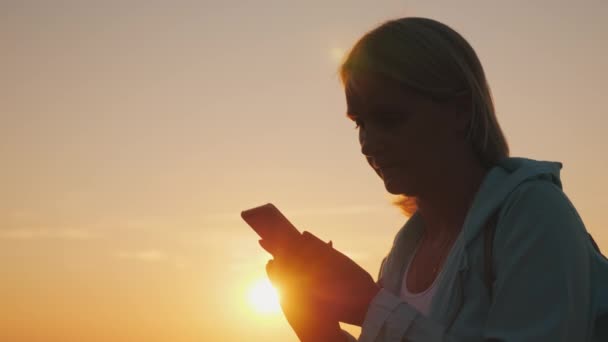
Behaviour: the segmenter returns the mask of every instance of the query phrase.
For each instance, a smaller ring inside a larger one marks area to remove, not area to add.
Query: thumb
[[[268,278],[275,287],[280,288],[284,288],[288,287],[292,280],[291,274],[289,272],[288,268],[284,267],[284,263],[280,262],[282,260],[272,259],[267,262],[266,267],[266,271]]]
[[[276,267],[276,261],[274,260],[269,260],[266,265],[266,272],[269,279],[276,287],[280,284],[280,280],[278,278]]]

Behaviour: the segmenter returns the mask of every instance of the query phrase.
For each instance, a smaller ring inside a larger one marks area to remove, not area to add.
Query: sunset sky
[[[256,234],[241,220],[239,211],[272,201],[298,228],[315,233],[358,262],[375,277],[381,260],[405,219],[393,205],[381,181],[361,156],[354,124],[345,118],[345,101],[337,73],[339,61],[360,36],[385,20],[406,16],[425,16],[444,22],[462,34],[476,50],[485,69],[496,104],[498,117],[514,156],[563,162],[562,177],[565,190],[602,249],[608,251],[608,220],[603,215],[608,204],[607,154],[608,2],[604,0],[568,1],[377,1],[344,0],[274,1],[0,1],[0,342],[91,342],[298,341],[281,314],[252,304],[251,293],[265,276],[264,266],[269,257],[258,245]],[[344,326],[356,335],[357,328]]]

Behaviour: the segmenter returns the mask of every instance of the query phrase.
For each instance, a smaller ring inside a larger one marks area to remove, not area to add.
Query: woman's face
[[[346,93],[347,107],[347,115],[359,126],[358,130],[361,150],[370,165],[383,180],[387,191],[393,194],[403,194],[407,196],[416,196],[432,187],[438,179],[450,171],[450,165],[456,161],[465,139],[466,118],[459,106],[453,102],[437,102],[414,91],[393,80],[377,77],[357,75],[356,82],[348,85]]]

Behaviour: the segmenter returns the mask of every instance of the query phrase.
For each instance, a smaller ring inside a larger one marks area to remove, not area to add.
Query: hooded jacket
[[[414,213],[397,234],[390,251],[382,263],[378,281],[384,286],[369,306],[358,341],[364,342],[499,341],[511,342],[544,341],[608,341],[608,261],[594,248],[583,222],[572,204],[563,191],[559,173],[563,163],[539,161],[523,158],[505,158],[487,173],[469,209],[460,234],[449,254],[437,279],[437,289],[427,317],[399,298],[404,269],[424,232],[424,225],[418,213]],[[498,214],[491,261],[495,276],[491,297],[484,281],[484,247],[483,228],[489,218],[496,210]]]

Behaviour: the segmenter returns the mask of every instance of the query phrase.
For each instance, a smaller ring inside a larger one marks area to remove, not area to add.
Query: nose
[[[359,140],[361,148],[361,153],[369,158],[374,156],[378,156],[382,150],[384,146],[380,137],[367,129],[361,129],[359,132]]]
[[[381,147],[378,139],[372,136],[365,130],[359,130],[359,139],[361,147],[361,151],[365,158],[368,164],[378,173],[378,166],[375,162],[375,158],[377,158],[381,153]]]

